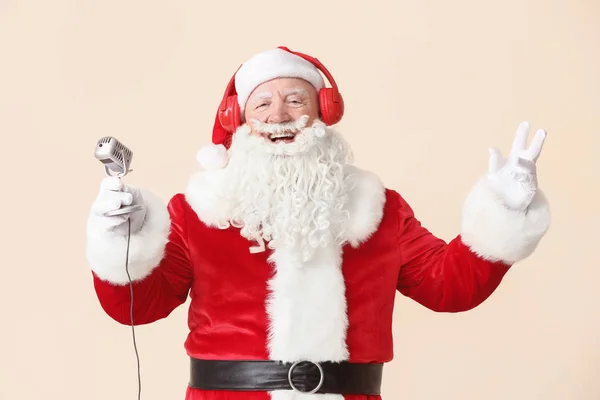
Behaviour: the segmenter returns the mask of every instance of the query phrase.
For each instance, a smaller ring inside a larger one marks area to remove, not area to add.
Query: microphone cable
[[[134,303],[133,285],[129,271],[129,253],[131,234],[131,217],[127,218],[128,228],[127,239],[126,254],[125,267],[127,275],[129,280],[130,292],[130,318],[132,331],[133,343],[136,356],[137,364],[138,386],[138,400],[142,399],[141,398],[141,381],[140,364],[138,351],[136,342],[134,321],[133,314],[133,301]]]

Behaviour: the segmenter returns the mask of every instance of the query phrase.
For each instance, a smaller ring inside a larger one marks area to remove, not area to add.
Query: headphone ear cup
[[[319,93],[319,101],[322,121],[327,125],[333,125],[337,123],[342,119],[344,112],[344,102],[341,94],[337,93],[338,102],[335,102],[334,99],[335,89],[331,88],[322,88]]]
[[[228,96],[225,100],[224,108],[222,107],[219,112],[219,121],[222,127],[228,132],[233,133],[239,127],[241,123],[240,116],[240,109],[237,100],[237,95],[231,95],[233,96]]]

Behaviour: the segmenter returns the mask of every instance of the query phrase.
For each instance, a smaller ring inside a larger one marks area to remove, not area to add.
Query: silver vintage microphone
[[[106,174],[109,176],[116,176],[120,179],[132,171],[129,167],[131,164],[133,152],[114,137],[107,136],[100,139],[97,143],[95,149],[95,156],[100,162],[104,164]],[[142,209],[142,205],[130,205],[128,206],[122,206],[120,209],[108,212],[104,215],[109,216],[121,215]]]

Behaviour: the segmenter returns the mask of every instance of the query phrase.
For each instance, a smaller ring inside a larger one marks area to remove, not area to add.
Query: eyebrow
[[[299,89],[289,89],[284,92],[284,95],[287,96],[297,94],[302,94],[302,95],[306,94],[306,91],[307,90],[298,88]]]
[[[272,97],[272,93],[270,92],[262,92],[257,94],[253,97],[262,99],[265,98],[270,98]]]
[[[253,96],[252,101],[251,99],[251,104],[253,104],[259,101],[261,101],[268,98],[272,98],[273,97],[272,93],[268,92],[262,92]]]

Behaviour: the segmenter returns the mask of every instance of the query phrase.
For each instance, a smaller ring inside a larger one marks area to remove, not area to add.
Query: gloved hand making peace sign
[[[529,131],[529,126],[528,122],[522,122],[517,129],[511,151],[507,157],[503,157],[500,151],[494,148],[490,149],[488,176],[491,188],[507,208],[518,211],[525,211],[530,204],[538,188],[536,162],[540,154],[546,135],[545,130],[539,129],[528,147],[527,142]]]

